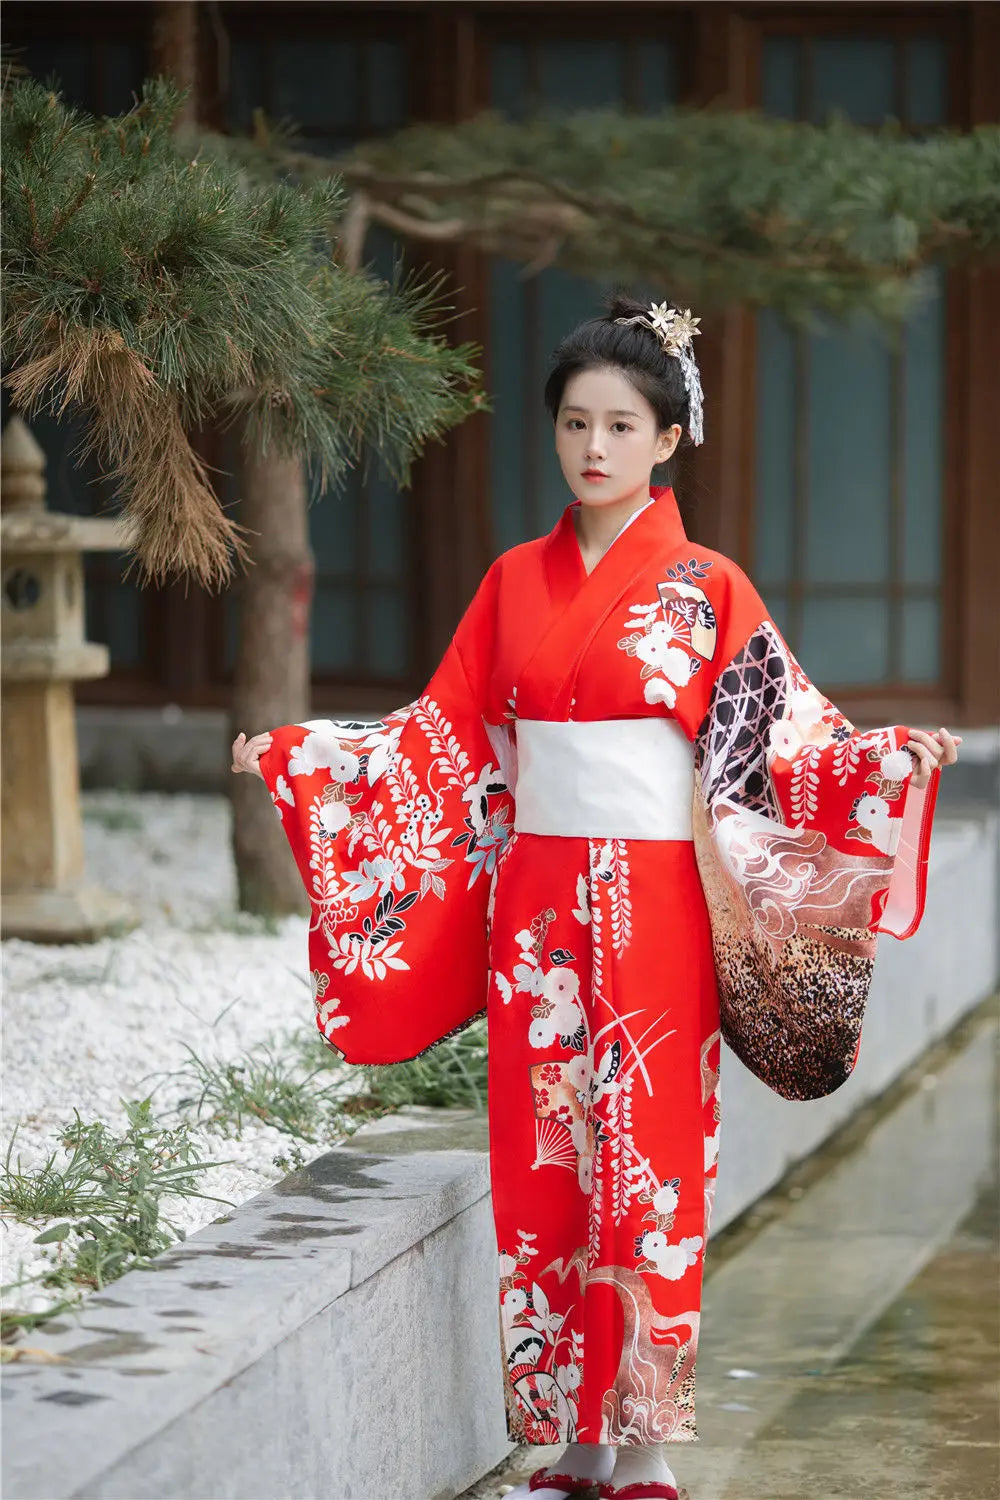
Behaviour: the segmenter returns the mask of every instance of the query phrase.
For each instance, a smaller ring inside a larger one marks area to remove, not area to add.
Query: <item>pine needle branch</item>
[[[61,416],[70,405],[84,409],[89,421],[81,455],[94,454],[115,482],[143,582],[164,582],[172,573],[191,572],[207,588],[219,587],[251,559],[245,531],[224,514],[187,433],[209,422],[239,418],[251,445],[303,456],[328,484],[338,484],[373,444],[402,483],[426,439],[438,436],[482,404],[476,346],[446,344],[440,282],[395,278],[388,284],[361,267],[352,272],[335,259],[337,227],[348,199],[338,181],[323,173],[304,183],[258,178],[224,153],[190,148],[170,127],[184,94],[164,79],[147,82],[132,111],[100,120],[66,107],[53,90],[30,79],[7,78],[3,92],[3,333],[11,397],[27,415],[43,407]]]
[[[740,302],[769,306],[801,319],[817,309],[840,316],[863,310],[894,321],[920,296],[926,264],[994,259],[1000,247],[1000,129],[984,126],[966,134],[945,129],[914,139],[892,124],[873,131],[836,118],[825,126],[771,119],[757,113],[673,109],[649,116],[602,110],[542,114],[518,123],[489,112],[456,126],[414,125],[328,161],[301,150],[291,129],[262,122],[244,149],[303,178],[335,170],[359,206],[351,229],[357,243],[369,221],[417,238],[458,242],[524,262],[527,275],[553,264],[586,275],[666,281],[673,293],[707,306]]]

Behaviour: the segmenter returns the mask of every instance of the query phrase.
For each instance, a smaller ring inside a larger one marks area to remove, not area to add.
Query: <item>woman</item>
[[[600,1496],[677,1498],[663,1444],[696,1440],[694,1385],[703,1264],[718,1163],[720,1033],[754,1072],[784,1097],[810,1099],[834,1090],[854,1068],[878,931],[907,937],[920,919],[937,766],[957,759],[957,737],[898,726],[860,734],[804,677],[747,577],[727,558],[687,541],[671,488],[649,488],[650,474],[684,441],[701,442],[701,395],[690,314],[619,297],[560,344],[544,393],[562,471],[575,498],[550,534],[509,550],[490,567],[425,694],[374,725],[316,720],[234,741],[233,770],[256,771],[267,783],[311,899],[310,958],[318,1029],[348,1061],[386,1063],[414,1056],[484,1014],[488,1015],[490,1163],[498,1253],[498,1299],[507,1430],[515,1443],[566,1443],[564,1454],[513,1494],[553,1500],[597,1486]]]

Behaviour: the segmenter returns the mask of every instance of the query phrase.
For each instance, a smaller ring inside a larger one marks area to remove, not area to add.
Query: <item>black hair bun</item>
[[[630,317],[650,314],[650,304],[641,302],[627,294],[618,292],[610,295],[606,300],[606,308],[605,317],[610,320],[620,317]]]

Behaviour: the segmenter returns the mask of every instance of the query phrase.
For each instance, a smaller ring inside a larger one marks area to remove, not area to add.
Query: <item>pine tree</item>
[[[526,276],[551,264],[585,275],[669,284],[672,294],[702,311],[738,303],[766,306],[802,319],[818,311],[840,316],[863,311],[893,322],[921,294],[920,270],[930,263],[994,259],[1000,248],[1000,127],[909,137],[894,123],[872,130],[835,118],[826,126],[775,119],[750,111],[668,109],[648,116],[597,108],[560,114],[547,110],[521,122],[488,112],[455,126],[415,124],[330,162],[298,149],[294,127],[274,125],[258,114],[255,135],[243,148],[247,158],[262,156],[311,180],[335,169],[352,197],[343,234],[358,246],[370,221],[417,240],[459,242],[524,262]]]
[[[172,125],[187,91],[161,80],[146,84],[135,108],[120,118],[96,119],[66,107],[52,88],[8,76],[4,90],[3,325],[8,387],[27,415],[44,403],[60,413],[73,403],[90,418],[86,444],[117,479],[141,584],[190,575],[208,588],[228,582],[238,562],[238,642],[228,739],[310,715],[308,610],[313,586],[304,460],[324,487],[377,455],[402,486],[423,445],[483,405],[474,344],[448,345],[440,335],[442,279],[404,277],[398,266],[390,284],[343,263],[336,236],[347,199],[327,173],[305,187],[270,168],[254,175],[225,154],[184,145]],[[234,854],[242,908],[270,914],[303,909],[302,884],[267,798],[252,777],[230,778]],[[210,423],[236,425],[242,441],[241,526],[223,513],[188,434]]]
[[[143,583],[187,571],[208,587],[221,585],[249,555],[244,530],[223,514],[187,434],[211,421],[237,423],[262,454],[305,455],[324,486],[339,481],[366,451],[377,453],[400,484],[423,445],[484,404],[472,343],[450,347],[435,331],[441,314],[441,278],[395,275],[391,284],[337,262],[332,252],[347,197],[328,174],[310,183],[253,179],[221,155],[185,154],[170,125],[185,93],[162,79],[146,83],[135,107],[121,118],[96,119],[67,107],[53,91],[30,79],[8,79],[4,92],[2,319],[8,388],[27,416],[44,403],[61,412],[73,402],[90,417],[87,445],[117,479]]]

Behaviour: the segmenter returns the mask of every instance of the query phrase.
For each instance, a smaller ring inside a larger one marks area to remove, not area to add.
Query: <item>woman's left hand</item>
[[[904,747],[914,753],[915,763],[909,784],[918,789],[926,788],[935,767],[956,763],[958,756],[958,746],[962,741],[962,736],[954,736],[944,727],[933,733],[917,729],[910,729],[911,738]]]

